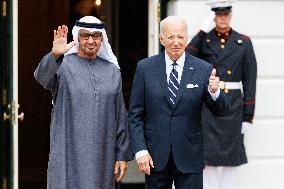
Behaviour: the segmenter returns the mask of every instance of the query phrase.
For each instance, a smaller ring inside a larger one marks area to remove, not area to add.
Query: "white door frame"
[[[159,32],[160,14],[160,1],[158,0],[149,0],[148,3],[149,7],[148,12],[149,21],[148,19],[148,56],[152,56],[159,53]]]
[[[12,140],[13,146],[13,175],[13,179],[12,177],[13,183],[13,189],[18,189],[19,187],[19,183],[18,172],[19,168],[18,161],[18,150],[19,152],[18,145],[18,106],[18,55],[18,0],[13,0],[12,5],[13,25],[13,43],[12,41],[13,49],[13,100],[12,105],[13,103],[16,107],[13,108],[12,117],[12,122],[13,142]]]

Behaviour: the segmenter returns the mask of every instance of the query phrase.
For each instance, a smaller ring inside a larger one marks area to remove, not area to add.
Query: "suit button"
[[[230,75],[232,74],[231,70],[227,70],[227,74]]]
[[[222,50],[225,46],[223,45],[221,45]]]
[[[225,43],[225,39],[221,39],[221,43]]]
[[[226,87],[224,90],[225,95],[226,94],[230,93],[229,92],[229,91]]]

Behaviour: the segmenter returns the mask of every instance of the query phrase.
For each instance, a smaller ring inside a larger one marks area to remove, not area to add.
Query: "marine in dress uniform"
[[[254,115],[257,71],[257,64],[251,40],[248,36],[239,33],[230,27],[232,0],[213,0],[207,2],[211,7],[213,14],[208,17],[201,26],[201,30],[191,41],[188,45],[187,51],[191,54],[208,62],[213,65],[216,69],[221,82],[221,87],[230,100],[231,109],[226,117],[215,117],[210,111],[204,106],[202,122],[205,136],[205,161],[206,167],[204,171],[204,189],[231,189],[235,188],[235,176],[234,178],[235,167],[247,163],[247,160],[244,143],[244,130],[252,124]],[[214,20],[217,26],[209,32],[208,28],[210,22]],[[227,28],[223,25],[227,22]]]

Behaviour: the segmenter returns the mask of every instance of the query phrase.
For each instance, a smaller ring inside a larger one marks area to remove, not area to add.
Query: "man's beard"
[[[83,50],[84,53],[88,56],[92,56],[96,55],[98,51],[95,49],[90,50],[89,48],[85,47]]]

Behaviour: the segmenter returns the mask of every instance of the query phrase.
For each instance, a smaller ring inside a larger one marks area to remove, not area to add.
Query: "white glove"
[[[214,24],[215,24],[213,21],[215,17],[215,12],[211,11],[210,12],[210,13],[203,21],[201,25],[200,30],[205,31],[203,32],[207,33],[212,29],[214,28]]]
[[[247,131],[253,124],[249,122],[242,122],[242,125],[241,134],[245,134]]]

